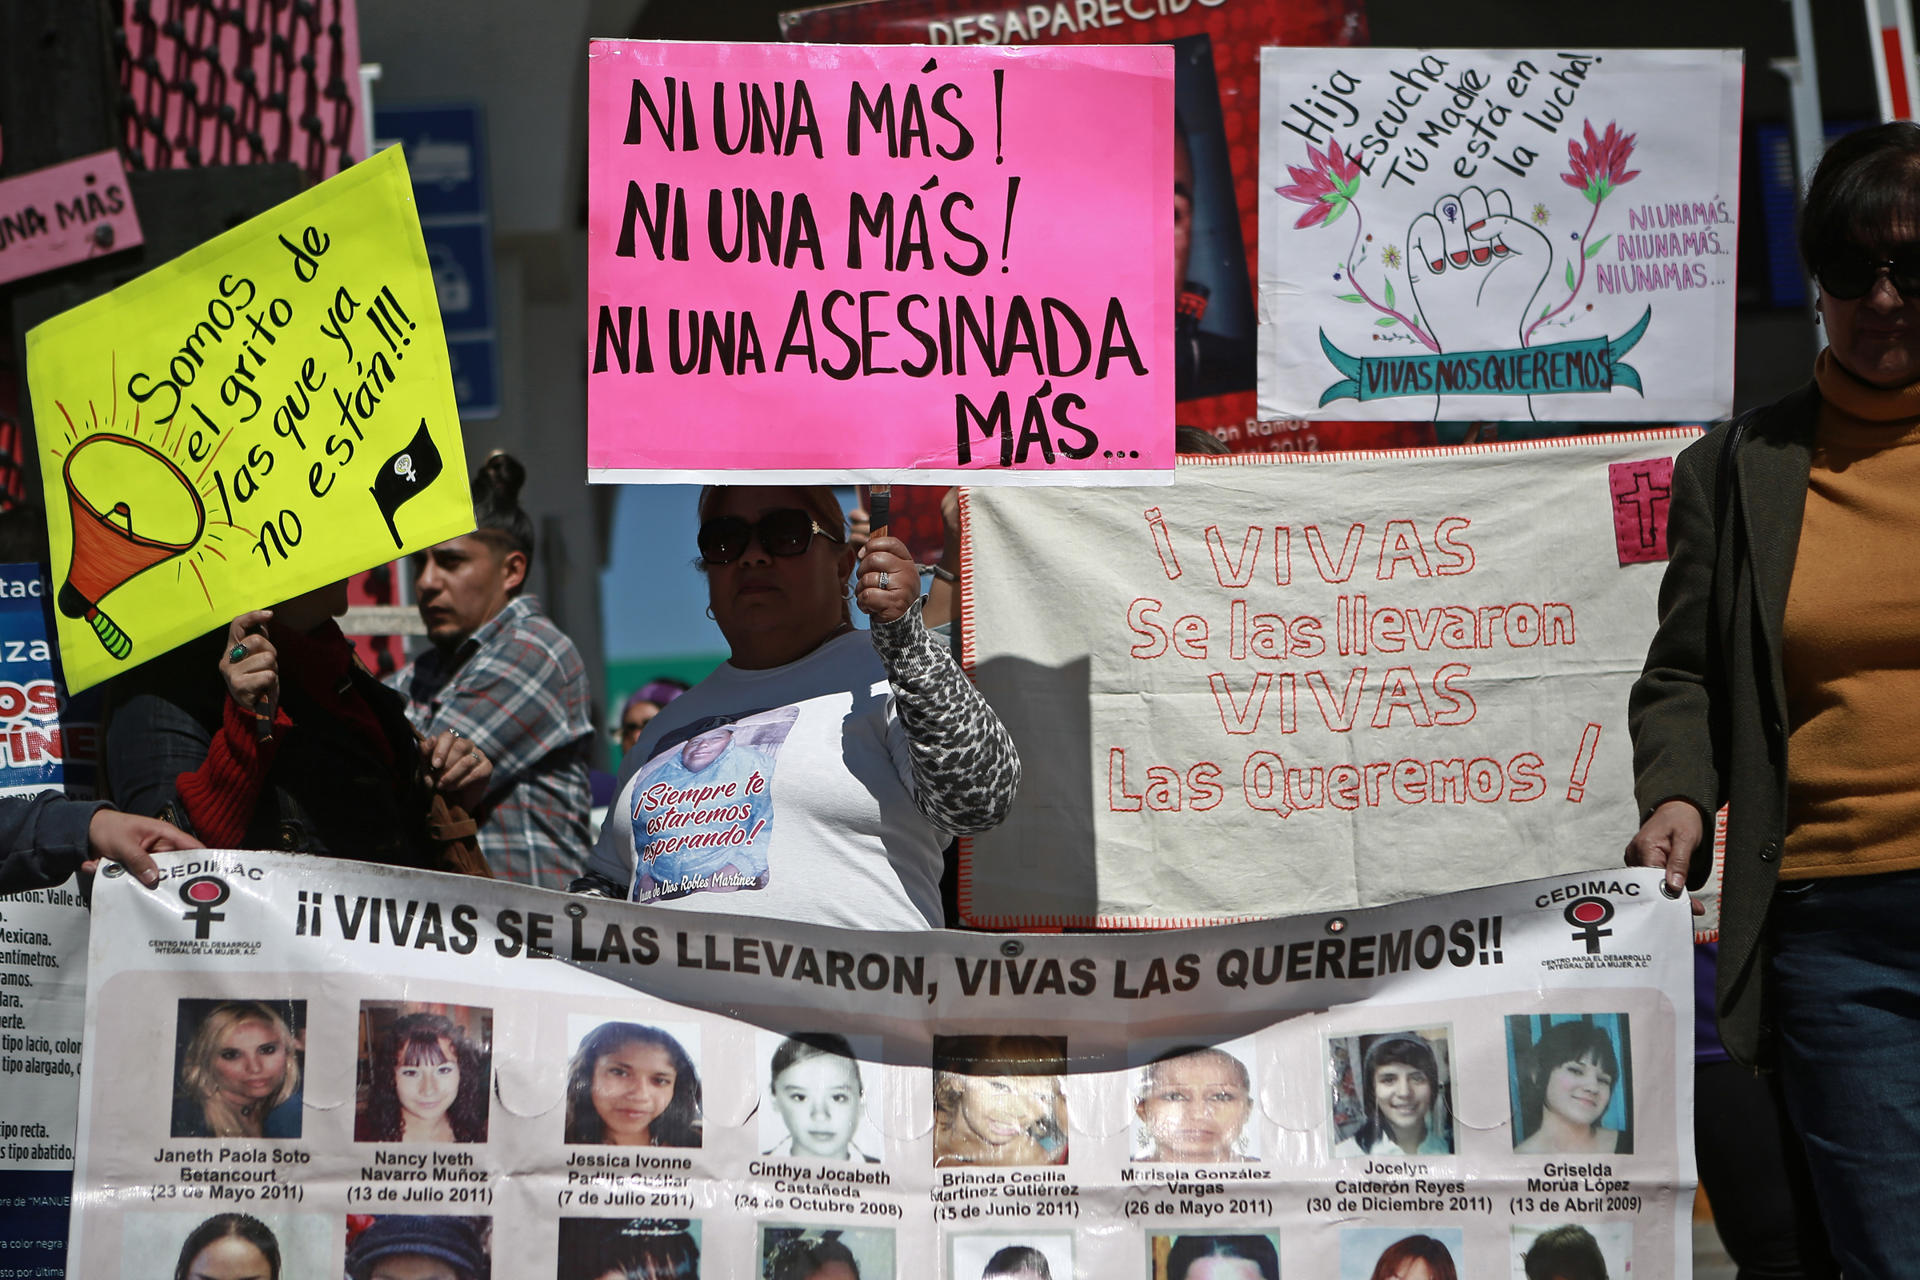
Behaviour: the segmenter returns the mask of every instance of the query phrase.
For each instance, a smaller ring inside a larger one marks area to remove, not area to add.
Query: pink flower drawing
[[[1310,206],[1294,223],[1296,228],[1332,224],[1345,211],[1358,193],[1361,174],[1359,166],[1344,153],[1337,141],[1331,141],[1325,153],[1310,145],[1308,151],[1311,167],[1287,166],[1294,184],[1276,188],[1277,193],[1286,198]]]
[[[1584,129],[1585,146],[1571,139],[1568,144],[1571,171],[1561,175],[1562,182],[1582,191],[1585,198],[1596,206],[1610,194],[1614,188],[1633,179],[1640,171],[1626,169],[1635,146],[1637,134],[1621,134],[1614,122],[1608,122],[1604,134],[1596,136],[1590,121],[1586,121]]]

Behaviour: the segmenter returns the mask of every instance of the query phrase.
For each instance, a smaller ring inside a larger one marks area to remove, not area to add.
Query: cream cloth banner
[[[1690,1251],[1690,981],[1689,918],[1646,871],[1559,878],[1343,914],[1123,937],[865,933],[673,911],[488,882],[278,854],[163,854],[164,882],[153,892],[112,876],[97,889],[70,1275],[127,1280],[193,1261],[195,1229],[224,1211],[251,1214],[275,1235],[286,1276],[336,1276],[383,1240],[403,1253],[490,1262],[494,1276],[597,1280],[609,1273],[760,1280],[771,1260],[839,1244],[866,1280],[975,1280],[1008,1248],[1040,1254],[1055,1280],[1170,1280],[1171,1259],[1224,1236],[1266,1275],[1333,1276],[1402,1246],[1443,1251],[1459,1275],[1515,1275],[1523,1253],[1591,1240],[1616,1276],[1683,1274]]]
[[[968,664],[1019,745],[1025,776],[1010,820],[963,845],[961,913],[983,926],[1192,923],[1370,904],[1527,876],[1614,865],[1636,824],[1625,708],[1655,621],[1673,454],[1697,433],[1673,429],[1582,440],[1389,453],[1183,460],[1173,487],[1071,495],[969,490],[962,510],[969,589],[963,626]]]

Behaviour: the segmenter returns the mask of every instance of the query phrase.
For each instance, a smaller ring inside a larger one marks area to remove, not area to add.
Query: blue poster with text
[[[53,788],[82,799],[94,795],[99,728],[99,698],[92,689],[69,705],[57,661],[50,612],[51,594],[40,567],[30,563],[0,564],[0,795],[29,794]]]

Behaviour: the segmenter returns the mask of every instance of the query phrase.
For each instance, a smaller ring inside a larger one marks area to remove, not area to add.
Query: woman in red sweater
[[[363,667],[334,620],[347,606],[343,581],[239,617],[223,632],[210,633],[117,679],[109,694],[106,783],[127,811],[162,815],[214,847],[296,850],[398,865],[438,867],[443,857],[428,821],[434,792],[461,806],[479,802],[491,776],[491,764],[473,743],[450,732],[419,741],[404,717],[402,699]]]

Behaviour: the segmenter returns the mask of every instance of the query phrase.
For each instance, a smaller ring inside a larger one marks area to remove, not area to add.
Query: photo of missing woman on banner
[[[302,1136],[302,1082],[306,1000],[218,1000],[189,998],[178,1001],[169,1135],[176,1138],[298,1138]]]
[[[1175,53],[1174,284],[1176,291],[1175,346],[1175,397],[1178,402],[1252,389],[1256,373],[1255,312],[1209,34],[1199,33],[1171,41]]]
[[[1014,1236],[1000,1234],[951,1237],[950,1280],[1071,1280],[1076,1275],[1073,1259],[1073,1236],[1069,1233],[1027,1233]]]
[[[797,1032],[790,1036],[761,1031],[755,1041],[763,1063],[763,1101],[759,1113],[759,1149],[767,1156],[858,1163],[879,1163],[880,1135],[868,1112],[868,1088],[878,1089],[884,1068],[878,1065],[879,1039],[861,1036],[859,1045],[835,1033]]]
[[[1200,1234],[1183,1232],[1151,1235],[1148,1240],[1152,1280],[1279,1280],[1278,1233],[1242,1233]]]
[[[346,1275],[349,1280],[491,1280],[492,1219],[487,1217],[397,1214],[373,1215],[349,1214],[346,1223]]]
[[[569,1038],[573,1045],[567,1072],[564,1141],[569,1144],[698,1148],[703,1141],[703,1095],[700,1077],[700,1027],[696,1024],[673,1022],[653,1024],[574,1015],[568,1018]]]
[[[667,901],[694,893],[765,889],[772,878],[768,854],[775,815],[772,785],[783,745],[798,720],[798,708],[786,705],[734,718],[710,718],[668,735],[668,744],[641,766],[632,789],[633,808],[629,815],[638,856],[633,887],[634,901]],[[738,796],[738,804],[713,807],[687,798],[703,795]],[[656,810],[656,796],[682,797]],[[723,832],[728,839],[700,839]]]
[[[1632,1251],[1632,1224],[1620,1222],[1604,1223],[1590,1222],[1577,1224],[1515,1226],[1511,1231],[1512,1280],[1629,1280]]]
[[[1450,1027],[1437,1027],[1329,1038],[1328,1069],[1331,1092],[1333,1155],[1344,1158],[1369,1156],[1444,1155],[1455,1151],[1450,1097]]]
[[[1131,1073],[1133,1111],[1131,1160],[1144,1163],[1222,1163],[1255,1161],[1260,1154],[1251,1040],[1244,1039],[1217,1046],[1178,1043],[1153,1052],[1151,1059]]]
[[[481,1143],[487,1141],[491,1087],[492,1010],[468,1006],[382,1000],[361,1002],[354,1141],[420,1143]]]
[[[829,1225],[796,1226],[764,1225],[760,1228],[759,1280],[894,1280],[894,1233],[888,1229],[854,1229]]]
[[[1339,1280],[1459,1280],[1459,1260],[1463,1256],[1464,1232],[1458,1228],[1357,1227],[1341,1231]]]
[[[1633,1108],[1628,1017],[1624,1014],[1513,1015],[1507,1018],[1509,1087],[1514,1151],[1529,1154],[1631,1154],[1633,1150]]]
[[[126,1280],[144,1280],[156,1274],[182,1280],[227,1280],[227,1276],[263,1280],[290,1280],[323,1275],[335,1228],[326,1218],[313,1214],[133,1212],[126,1217],[122,1253]]]
[[[603,1219],[561,1218],[558,1223],[559,1237],[557,1280],[699,1280],[701,1222],[684,1219]]]
[[[1061,1082],[1068,1066],[1066,1037],[970,1035],[933,1037],[935,1167],[1062,1165],[1068,1160],[1067,1106]]]

